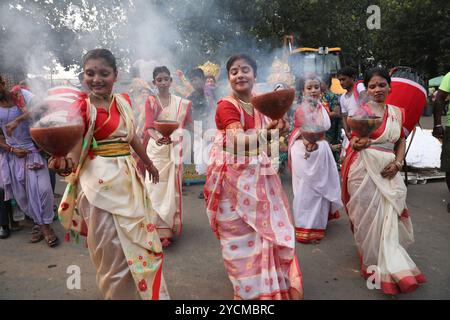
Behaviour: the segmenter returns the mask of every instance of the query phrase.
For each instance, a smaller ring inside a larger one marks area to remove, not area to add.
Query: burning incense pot
[[[176,130],[177,130],[179,126],[179,122],[178,121],[164,120],[154,121],[154,126],[156,130],[160,133],[166,138],[170,138],[171,134]]]
[[[360,137],[369,137],[371,133],[378,129],[382,123],[382,117],[376,116],[366,115],[368,116],[356,116],[347,118],[347,123],[351,129],[353,131]]]
[[[261,113],[265,115],[273,120],[279,120],[284,116],[291,106],[294,100],[295,96],[295,89],[282,89],[279,90],[263,94],[253,97],[251,101],[252,105]]]

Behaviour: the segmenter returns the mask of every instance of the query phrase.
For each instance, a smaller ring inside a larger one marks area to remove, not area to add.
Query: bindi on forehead
[[[387,81],[385,80],[373,80],[375,81],[371,81],[370,80],[369,85],[373,85],[377,86],[382,85],[386,85],[387,83]]]
[[[387,83],[387,79],[386,79],[383,77],[376,75],[374,76],[370,79],[369,83]]]
[[[236,68],[238,69],[246,67],[250,67],[250,66],[247,61],[243,60],[244,59],[241,59],[237,60],[233,63],[232,68]]]
[[[250,66],[251,65],[245,64],[240,65],[242,64],[240,64],[236,67],[239,69],[245,68],[249,68]]]

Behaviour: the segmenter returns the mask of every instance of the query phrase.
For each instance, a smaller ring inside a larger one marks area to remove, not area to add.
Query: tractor
[[[284,53],[283,60],[287,62],[290,68],[291,73],[298,79],[304,74],[313,73],[323,77],[328,76],[332,77],[331,87],[330,90],[336,94],[342,94],[346,92],[341,86],[336,76],[342,65],[342,50],[338,47],[328,48],[330,47],[323,47],[315,48],[305,47],[293,48],[294,37],[291,35],[287,36],[284,36]]]

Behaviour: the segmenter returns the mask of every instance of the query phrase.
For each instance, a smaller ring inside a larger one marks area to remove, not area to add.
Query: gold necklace
[[[245,112],[251,116],[255,115],[254,114],[254,108],[252,104],[248,102],[245,102],[238,98],[238,101],[241,106],[244,110]]]
[[[94,97],[98,99],[103,100],[109,101],[112,97],[113,96],[112,94],[104,95],[99,95],[93,92],[89,93]]]

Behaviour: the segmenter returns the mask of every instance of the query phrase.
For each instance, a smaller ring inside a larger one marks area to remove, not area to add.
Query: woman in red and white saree
[[[204,192],[208,217],[212,228],[221,242],[222,252],[225,266],[233,286],[235,299],[299,299],[303,298],[302,276],[294,250],[295,242],[294,229],[291,221],[288,201],[276,171],[273,167],[270,159],[264,151],[251,150],[248,146],[253,138],[257,140],[263,129],[284,128],[277,122],[270,123],[269,119],[257,112],[249,102],[256,74],[256,64],[252,58],[245,55],[239,55],[231,57],[227,64],[229,80],[234,94],[219,101],[216,116],[217,134],[211,152]],[[234,145],[239,135],[243,136],[248,150],[243,154],[236,155],[233,151],[225,151],[225,145]],[[246,134],[242,131],[252,129],[254,133]]]
[[[85,81],[91,91],[88,97],[77,102],[84,120],[86,131],[83,141],[65,158],[51,158],[48,166],[60,172],[67,172],[76,167],[75,172],[68,177],[68,184],[59,208],[60,222],[77,240],[79,234],[87,236],[87,243],[91,259],[97,271],[97,284],[101,293],[105,299],[169,299],[162,271],[163,265],[163,256],[162,247],[155,226],[157,216],[148,198],[143,179],[136,169],[136,164],[131,154],[131,147],[144,162],[146,168],[157,183],[158,173],[147,156],[143,147],[135,133],[130,98],[125,94],[112,94],[112,87],[118,75],[114,56],[106,49],[97,49],[88,52],[84,58],[84,66]]]
[[[295,115],[295,127],[289,138],[289,161],[292,171],[292,180],[294,197],[293,204],[293,214],[297,241],[303,243],[317,242],[325,238],[325,231],[329,220],[339,218],[339,211],[342,207],[340,179],[335,160],[329,144],[324,138],[310,145],[314,151],[308,152],[308,142],[302,136],[301,128],[307,117],[301,114],[307,111],[308,116],[315,114],[315,119],[311,116],[309,121],[314,122],[324,130],[328,130],[332,125],[327,110],[319,101],[321,90],[320,80],[314,76],[302,80],[303,86],[302,90],[304,99],[311,99],[315,103],[308,110],[301,107],[297,108]]]
[[[147,175],[146,182],[154,210],[158,213],[157,229],[162,242],[163,246],[168,246],[174,235],[179,236],[182,230],[182,185],[183,163],[183,135],[178,132],[190,122],[190,114],[191,102],[181,98],[169,92],[172,81],[169,70],[165,67],[156,67],[153,73],[154,83],[159,91],[158,95],[148,97],[146,104],[146,120],[144,142],[148,156],[152,159],[154,164],[159,172],[159,184],[153,184]],[[179,125],[179,130],[173,133],[171,139],[167,139],[154,129],[154,122],[158,120],[167,120],[178,121]]]
[[[399,172],[405,156],[405,139],[402,128],[403,115],[400,109],[394,106],[384,104],[389,91],[390,77],[386,70],[380,69],[373,69],[366,74],[365,81],[368,95],[376,102],[369,105],[367,110],[369,114],[383,117],[383,124],[368,138],[359,138],[355,136],[351,139],[351,146],[348,150],[342,169],[343,177],[343,201],[346,206],[360,257],[362,275],[367,279],[375,269],[374,278],[386,294],[404,293],[414,291],[421,283],[425,282],[425,278],[405,250],[406,246],[414,241],[411,221],[406,204],[407,189]]]

